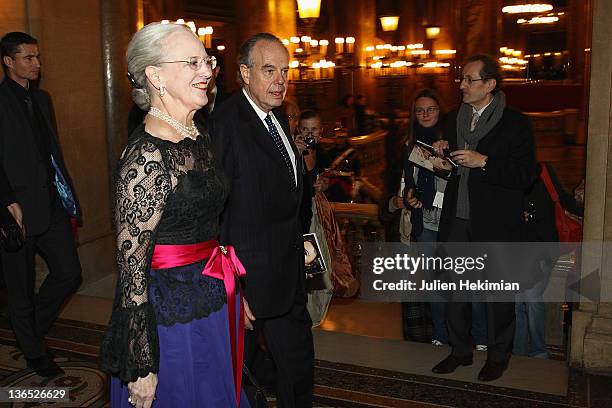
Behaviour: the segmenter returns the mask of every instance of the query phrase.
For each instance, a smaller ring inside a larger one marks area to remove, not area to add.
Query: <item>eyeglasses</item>
[[[171,63],[186,63],[192,70],[196,71],[200,69],[205,62],[211,70],[215,69],[217,65],[217,60],[215,56],[198,57],[194,56],[189,58],[186,60],[160,62],[160,64]]]
[[[471,85],[473,82],[486,80],[491,78],[480,78],[474,79],[470,77],[465,76],[457,79],[457,82],[461,83],[464,81],[468,84],[466,85]]]
[[[415,108],[415,114],[421,116],[427,114],[427,115],[431,115],[439,111],[439,108],[437,107],[431,106],[427,108]]]

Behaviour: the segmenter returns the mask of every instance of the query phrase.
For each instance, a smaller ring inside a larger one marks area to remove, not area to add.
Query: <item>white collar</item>
[[[479,117],[482,116],[482,115],[484,111],[493,101],[494,97],[492,97],[488,104],[481,108],[482,109],[477,109],[473,106],[472,105],[473,113],[475,113],[477,112]]]
[[[248,101],[251,105],[257,114],[259,118],[263,121],[265,121],[265,119],[268,115],[269,114],[264,111],[256,104],[254,102],[250,97],[244,88],[242,90]]]

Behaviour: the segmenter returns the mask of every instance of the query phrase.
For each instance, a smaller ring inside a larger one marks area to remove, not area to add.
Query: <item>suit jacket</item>
[[[221,164],[230,182],[230,192],[221,220],[221,243],[233,245],[247,272],[244,289],[244,294],[256,318],[274,317],[287,313],[294,303],[297,292],[304,293],[304,261],[303,242],[299,216],[300,205],[303,189],[302,162],[293,141],[289,137],[289,142],[297,159],[297,189],[289,175],[282,158],[263,122],[259,118],[242,91],[238,91],[214,111],[210,121],[210,129],[215,157]],[[278,108],[272,111],[286,135],[290,135],[287,118]]]
[[[6,206],[16,202],[16,199],[9,181],[2,167],[0,167],[0,204]]]
[[[49,228],[52,206],[50,190],[56,187],[52,184],[48,184],[48,180],[43,180],[37,169],[37,164],[42,160],[50,160],[39,156],[40,152],[37,148],[35,130],[30,120],[20,107],[23,103],[14,93],[5,79],[0,84],[0,161],[10,185],[12,193],[23,209],[23,221],[28,235],[37,235],[45,232]],[[54,115],[49,94],[44,91],[32,87],[30,91],[33,102],[37,104],[42,113],[50,140],[48,140],[48,146],[63,174],[66,178],[74,195],[74,189],[71,182],[57,141]]]
[[[486,171],[476,167],[470,170],[468,186],[470,212],[471,242],[505,242],[522,241],[525,237],[523,215],[525,193],[537,177],[537,165],[535,157],[535,146],[531,123],[526,116],[510,108],[506,108],[499,122],[477,145],[476,151],[488,156]],[[459,180],[456,170],[446,186],[438,236],[438,241],[447,241],[450,226],[456,214]],[[456,111],[449,115],[444,137],[449,143],[450,151],[457,150]]]

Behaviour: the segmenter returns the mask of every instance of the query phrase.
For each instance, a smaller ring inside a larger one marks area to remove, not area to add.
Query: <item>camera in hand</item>
[[[311,136],[305,136],[303,139],[304,143],[308,149],[314,149],[316,144],[316,140],[315,137]]]
[[[423,188],[420,186],[416,186],[415,185],[414,190],[412,197],[415,198],[420,201],[420,197],[422,196],[423,192]],[[406,190],[406,192],[402,198],[404,203],[405,208],[411,209],[411,206],[408,201],[409,199],[408,195]]]

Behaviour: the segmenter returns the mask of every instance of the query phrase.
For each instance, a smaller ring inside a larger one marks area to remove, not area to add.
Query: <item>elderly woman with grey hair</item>
[[[112,315],[101,346],[101,366],[114,374],[111,381],[111,407],[249,407],[241,387],[243,311],[237,278],[246,272],[230,247],[220,247],[217,241],[219,216],[228,192],[228,184],[213,157],[208,134],[194,125],[193,114],[207,103],[206,89],[216,63],[190,29],[182,25],[152,23],[134,34],[127,51],[128,76],[132,84],[134,102],[147,113],[144,122],[134,132],[120,159],[116,173],[115,210],[117,245],[118,280]]]

